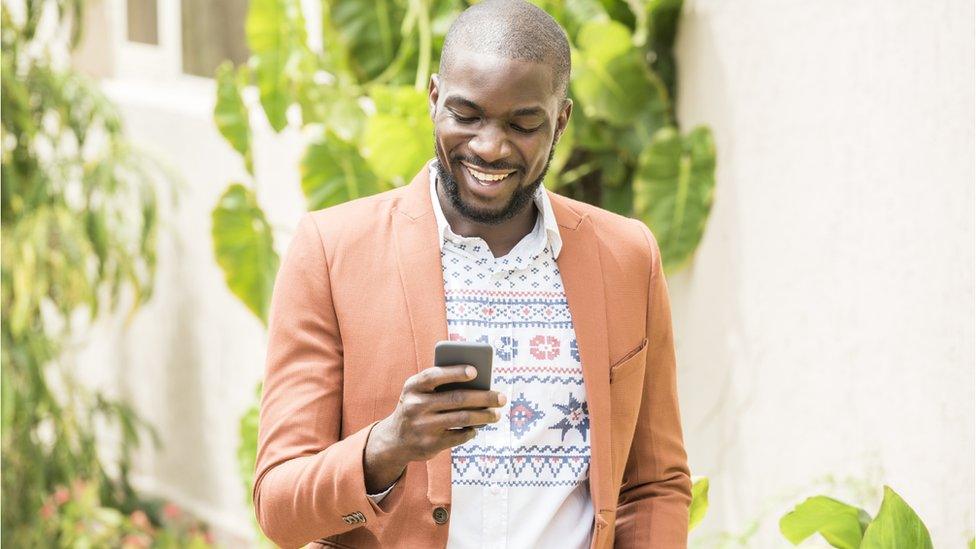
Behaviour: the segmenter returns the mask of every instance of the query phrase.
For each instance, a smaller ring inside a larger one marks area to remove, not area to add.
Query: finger
[[[485,410],[467,410],[448,412],[438,414],[433,424],[440,428],[447,429],[462,427],[480,426],[499,421],[501,414],[500,410],[496,409],[487,409]]]
[[[496,391],[490,391],[470,389],[456,389],[431,396],[430,409],[436,411],[440,411],[473,408],[486,408],[503,406],[506,401],[506,396]]]
[[[446,431],[442,439],[445,448],[452,447],[462,444],[471,440],[477,436],[477,430],[473,427],[466,427],[462,429]]]
[[[454,366],[438,366],[427,368],[418,374],[418,379],[415,385],[416,389],[422,392],[433,392],[436,387],[446,383],[467,381],[475,378],[477,374],[477,370],[472,366],[468,365],[456,365]]]

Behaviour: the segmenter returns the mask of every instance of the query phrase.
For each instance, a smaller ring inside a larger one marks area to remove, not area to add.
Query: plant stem
[[[413,0],[412,4],[415,6],[419,23],[418,27],[419,33],[419,55],[417,71],[415,82],[415,89],[421,91],[425,88],[429,75],[431,58],[432,40],[432,35],[430,25],[430,19],[426,0]]]

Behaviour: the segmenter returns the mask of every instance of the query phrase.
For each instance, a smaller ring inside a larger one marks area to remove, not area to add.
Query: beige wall
[[[676,56],[680,72],[678,104],[682,125],[708,124],[715,132],[719,162],[714,210],[693,267],[670,278],[678,338],[682,407],[693,473],[712,477],[712,508],[696,538],[702,546],[713,546],[719,531],[740,533],[760,518],[759,532],[748,547],[785,546],[777,531],[777,518],[808,494],[829,493],[877,510],[877,496],[862,486],[892,485],[918,512],[929,527],[937,547],[961,547],[974,533],[974,217],[974,13],[972,1],[935,2],[827,1],[821,2],[688,0],[681,25]]]

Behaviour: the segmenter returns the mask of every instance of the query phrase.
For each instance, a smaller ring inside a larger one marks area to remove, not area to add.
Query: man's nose
[[[486,125],[469,142],[469,146],[473,153],[489,164],[506,158],[510,156],[512,151],[511,146],[504,131],[494,125]]]

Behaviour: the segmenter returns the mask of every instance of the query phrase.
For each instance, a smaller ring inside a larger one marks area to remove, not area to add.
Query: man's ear
[[[573,102],[570,98],[564,99],[556,120],[556,130],[554,143],[557,143],[568,125],[572,111]]]
[[[437,103],[439,96],[439,91],[440,79],[438,74],[434,73],[430,78],[428,93],[428,105],[430,118],[433,121],[436,115]]]

